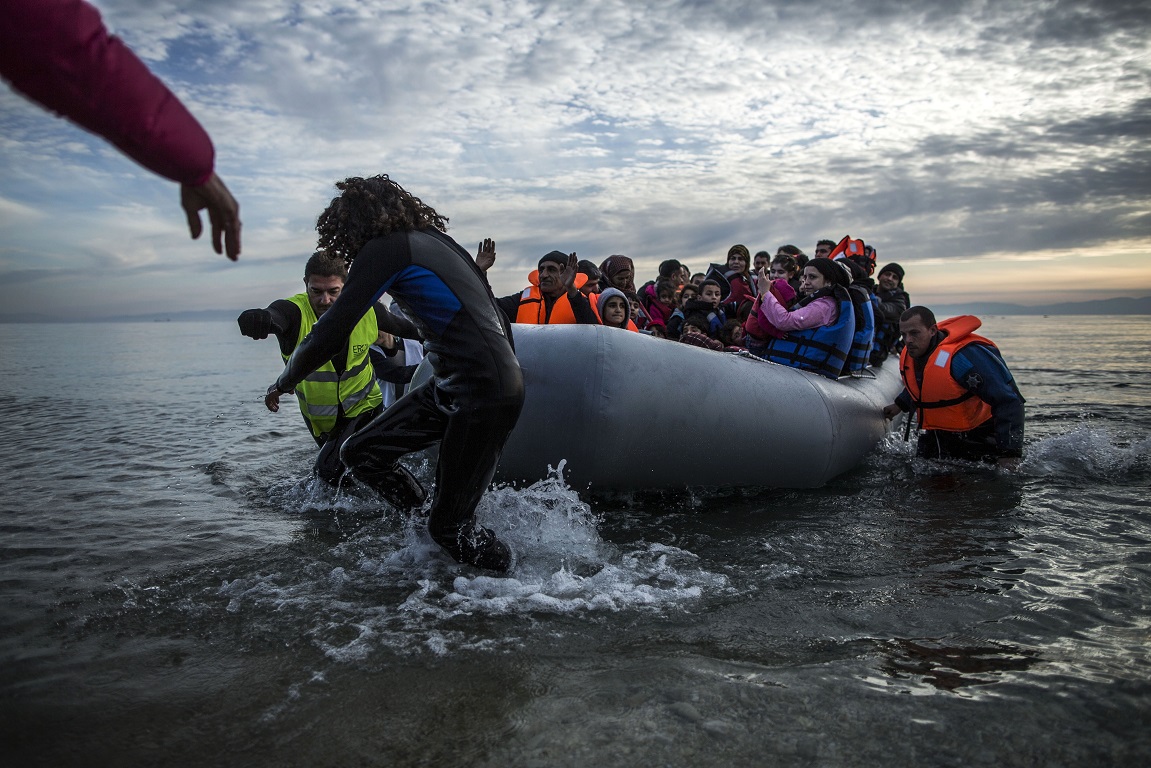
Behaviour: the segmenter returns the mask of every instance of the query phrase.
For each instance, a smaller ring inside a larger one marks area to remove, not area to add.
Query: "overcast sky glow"
[[[244,250],[238,265],[187,239],[175,185],[146,172],[98,140],[0,88],[0,278],[9,290],[2,313],[81,317],[256,306],[299,290],[304,261],[315,246],[314,222],[343,176],[386,173],[451,219],[449,233],[471,251],[483,236],[497,239],[499,259],[490,276],[498,296],[521,289],[540,255],[556,248],[596,261],[616,252],[635,258],[641,279],[652,278],[659,260],[675,257],[700,271],[738,241],[755,251],[794,242],[810,254],[817,238],[861,237],[908,270],[907,285],[916,302],[950,303],[978,299],[1037,302],[1151,294],[1151,6],[1143,0],[964,1],[808,0],[804,2],[448,0],[427,3],[253,0],[101,0],[105,21],[173,88],[214,137],[218,170],[242,205]]]

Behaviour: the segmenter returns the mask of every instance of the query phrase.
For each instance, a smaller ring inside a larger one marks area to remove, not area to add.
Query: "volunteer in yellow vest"
[[[896,401],[884,408],[884,416],[892,418],[900,412],[915,410],[920,431],[917,455],[927,458],[952,458],[983,461],[1013,467],[1022,455],[1024,431],[1024,400],[995,343],[974,333],[982,324],[975,316],[963,315],[937,323],[933,313],[925,307],[915,306],[903,313],[899,325],[905,346],[900,357],[900,368],[905,388]]]
[[[578,272],[578,262],[576,254],[564,254],[558,251],[551,251],[539,260],[537,269],[529,275],[529,286],[519,293],[497,299],[498,306],[512,322],[526,324],[598,324],[597,319],[587,297],[580,290],[587,280],[587,276]],[[493,250],[485,259],[477,258],[477,265],[484,271],[494,263],[495,255]]]
[[[382,395],[367,351],[383,331],[407,338],[419,338],[415,326],[377,304],[372,312],[366,313],[355,326],[343,349],[298,385],[295,392],[302,415],[321,450],[316,465],[316,473],[327,482],[335,483],[344,472],[339,460],[339,449],[344,439],[382,411]],[[255,339],[264,339],[271,333],[277,337],[285,362],[340,294],[348,276],[344,261],[318,251],[305,265],[305,292],[273,302],[267,309],[248,309],[239,316],[238,323],[242,334]]]

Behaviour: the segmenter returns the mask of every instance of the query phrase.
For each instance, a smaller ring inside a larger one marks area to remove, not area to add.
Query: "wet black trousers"
[[[917,445],[917,456],[930,459],[955,459],[995,463],[1001,454],[997,447],[994,421],[989,420],[976,428],[966,432],[951,432],[939,430],[927,430],[920,434]]]
[[[358,477],[368,478],[387,473],[403,455],[439,444],[439,456],[436,471],[436,487],[429,515],[429,529],[433,537],[454,537],[460,527],[472,520],[476,506],[493,478],[502,449],[523,406],[522,388],[517,397],[493,398],[487,401],[470,398],[467,405],[458,404],[429,381],[407,393],[366,426],[348,437],[341,451],[342,462]]]
[[[364,427],[381,414],[383,407],[379,407],[350,418],[340,417],[332,431],[319,440],[320,449],[314,468],[315,474],[330,485],[337,486],[346,469],[340,458],[340,451],[347,438]]]

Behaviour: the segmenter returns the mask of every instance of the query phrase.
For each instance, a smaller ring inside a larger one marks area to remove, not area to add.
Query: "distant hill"
[[[1134,315],[1151,314],[1151,296],[1139,298],[1121,298],[1029,306],[1008,303],[990,302],[977,302],[962,304],[935,305],[930,307],[937,317],[943,317],[961,314],[992,315]]]

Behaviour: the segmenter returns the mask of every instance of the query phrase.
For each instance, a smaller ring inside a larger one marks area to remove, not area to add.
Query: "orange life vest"
[[[602,325],[604,324],[598,306],[598,302],[600,294],[587,294],[589,302],[597,320]],[[626,326],[626,330],[631,331],[638,332],[638,328],[632,319],[630,319],[631,310],[630,306],[627,306],[629,317]],[[625,302],[627,301],[625,296]]]
[[[550,316],[548,315],[546,305],[537,285],[531,285],[522,292],[515,322],[525,324],[573,324],[577,322],[569,300],[566,293],[559,296],[553,305]]]
[[[553,305],[550,317],[547,313],[546,305],[538,286],[538,270],[533,270],[529,276],[530,285],[522,292],[515,322],[523,324],[577,324],[575,316],[566,292],[558,297]],[[577,289],[587,281],[586,275],[577,274],[574,282]]]
[[[900,369],[904,383],[918,413],[919,428],[960,433],[969,431],[991,419],[992,415],[990,406],[972,392],[954,380],[950,373],[950,366],[953,356],[969,344],[978,343],[997,349],[991,341],[972,332],[982,326],[979,319],[969,314],[938,322],[938,328],[946,335],[931,353],[923,369],[922,392],[916,380],[913,360],[904,347],[900,356]]]

